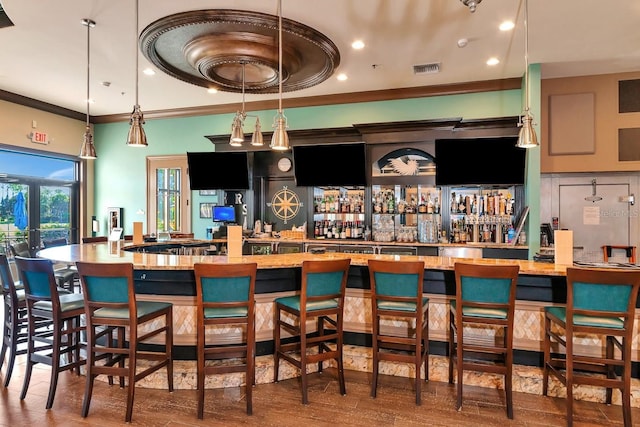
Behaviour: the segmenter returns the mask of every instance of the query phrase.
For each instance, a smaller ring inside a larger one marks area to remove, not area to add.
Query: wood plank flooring
[[[324,374],[310,374],[309,405],[301,405],[299,379],[286,380],[275,384],[260,384],[254,390],[254,414],[248,417],[245,412],[244,387],[207,390],[204,421],[196,418],[196,390],[177,390],[171,393],[165,390],[137,388],[132,425],[145,426],[230,426],[241,425],[297,427],[306,425],[334,427],[339,426],[508,426],[565,426],[565,400],[514,392],[514,421],[506,417],[503,390],[465,386],[462,412],[455,411],[455,387],[446,383],[432,381],[423,385],[422,406],[415,406],[412,380],[407,378],[381,376],[376,400],[370,397],[370,374],[352,371],[346,372],[347,396],[339,395],[335,370],[327,369]],[[67,372],[61,374],[53,408],[47,412],[45,405],[49,384],[50,369],[46,366],[37,365],[25,401],[19,401],[24,369],[24,356],[20,356],[8,389],[0,386],[0,426],[118,426],[124,424],[126,390],[100,380],[96,381],[91,407],[87,419],[80,416],[86,378]],[[622,412],[620,407],[587,402],[575,402],[575,426],[622,426]],[[633,408],[634,425],[640,425],[640,409]],[[6,366],[2,366],[2,382]]]

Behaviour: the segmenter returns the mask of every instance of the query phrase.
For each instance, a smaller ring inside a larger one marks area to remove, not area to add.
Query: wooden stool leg
[[[453,313],[451,311],[449,314],[449,329],[448,333],[449,337],[448,348],[448,364],[449,384],[453,384],[454,360],[454,356],[455,348],[454,341],[455,337],[453,325],[454,323]]]
[[[275,346],[274,355],[274,382],[277,383],[279,374],[279,358],[280,360],[279,354],[281,346],[280,330],[281,326],[280,327],[281,317],[281,310],[276,306],[276,314],[274,334],[274,348]]]
[[[370,394],[375,399],[377,391],[378,375],[379,366],[378,345],[379,321],[379,317],[377,316],[373,321],[372,352],[372,362],[373,366],[371,390]]]
[[[550,359],[551,355],[550,350],[550,342],[551,338],[550,335],[550,331],[551,323],[548,317],[545,314],[544,319],[544,334],[545,332],[544,341],[544,348],[543,371],[543,376],[542,381],[543,389],[542,394],[547,397],[548,391],[548,386],[549,370],[548,363],[550,363]]]
[[[300,364],[301,376],[302,398],[302,403],[306,405],[308,402],[308,395],[307,388],[308,384],[307,377],[307,356],[306,358],[307,348],[306,322],[300,319]]]

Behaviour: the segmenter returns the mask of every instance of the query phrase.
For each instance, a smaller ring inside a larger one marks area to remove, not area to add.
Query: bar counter
[[[429,375],[432,380],[447,382],[448,364],[445,354],[447,341],[449,302],[455,295],[454,263],[461,262],[498,265],[517,264],[520,268],[516,298],[514,341],[514,391],[541,394],[541,368],[543,337],[543,306],[564,304],[566,300],[566,266],[525,260],[456,258],[433,256],[388,255],[353,253],[300,253],[257,255],[245,255],[235,258],[212,255],[181,255],[134,252],[157,244],[134,245],[130,242],[109,242],[70,245],[45,249],[38,252],[38,256],[62,263],[87,262],[127,262],[133,264],[137,299],[152,301],[168,301],[173,302],[176,388],[195,388],[195,285],[193,273],[193,263],[230,263],[255,262],[259,265],[256,286],[257,383],[273,382],[273,302],[275,298],[291,295],[300,290],[300,268],[304,260],[351,258],[351,263],[345,300],[344,324],[345,336],[344,364],[346,369],[371,372],[371,351],[370,346],[371,320],[370,291],[367,265],[368,259],[399,260],[422,260],[425,264],[424,295],[429,297],[430,345]],[[411,377],[415,375],[403,364],[386,363],[381,366],[381,374]],[[603,344],[595,337],[588,336],[576,342],[575,346],[590,352],[599,352]],[[497,379],[488,374],[470,380],[470,384],[495,388]],[[226,385],[237,385],[241,378],[208,379],[207,387],[222,387]],[[222,343],[232,343],[238,340],[240,331],[226,332],[220,336]],[[399,333],[406,333],[406,324],[389,321],[384,327]],[[298,375],[294,369],[281,364],[281,379]],[[640,385],[634,374],[633,389],[639,391],[631,404],[640,408]],[[584,391],[584,399],[602,401],[599,391]],[[632,344],[633,362],[640,360],[637,334]],[[163,388],[162,374],[151,380],[145,386]],[[564,392],[561,385],[551,383],[549,395],[560,395]]]
[[[77,261],[92,262],[126,262],[133,263],[135,269],[154,270],[192,270],[194,263],[201,262],[224,263],[256,262],[259,269],[289,268],[300,267],[305,260],[320,259],[331,259],[349,257],[352,265],[361,266],[366,266],[369,259],[410,260],[424,260],[426,269],[445,270],[453,270],[454,263],[463,259],[459,258],[432,256],[386,255],[351,253],[340,255],[333,253],[322,254],[302,253],[259,255],[245,255],[235,258],[213,255],[187,255],[157,254],[149,252],[134,252],[129,250],[161,245],[163,243],[154,243],[136,244],[121,241],[116,242],[78,244],[54,247],[40,250],[38,256],[62,263],[73,263]],[[488,259],[467,259],[468,262],[488,263],[493,264],[519,264],[521,274],[552,276],[564,276],[566,272],[566,266],[557,266],[553,264],[522,260]],[[184,244],[197,243],[197,241],[183,240]],[[171,242],[180,242],[173,239]]]

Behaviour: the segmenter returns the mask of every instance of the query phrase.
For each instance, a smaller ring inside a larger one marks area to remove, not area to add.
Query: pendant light
[[[274,125],[275,129],[273,133],[270,148],[274,150],[282,151],[290,149],[289,140],[286,130],[287,126],[287,120],[282,110],[282,79],[283,81],[282,69],[282,0],[278,0],[278,23],[279,45],[278,51],[279,57],[278,61],[279,65],[278,79],[279,77],[279,98],[278,111],[274,119]]]
[[[251,116],[245,113],[245,72],[246,62],[242,62],[242,104],[241,111],[238,111],[235,116],[232,123],[232,130],[230,140],[230,145],[236,147],[242,146],[244,139],[244,130],[243,128],[246,117]],[[255,129],[250,143],[255,146],[263,146],[263,136],[262,136],[260,123],[258,117],[256,117]]]
[[[524,18],[525,40],[525,106],[524,113],[520,118],[519,127],[521,127],[516,145],[518,148],[531,148],[539,146],[539,145],[533,124],[533,118],[530,112],[529,99],[529,72],[528,49],[528,0],[524,0]]]
[[[96,26],[95,20],[87,19],[82,19],[81,24],[87,27],[87,77],[86,94],[87,92],[86,101],[87,105],[86,122],[86,127],[80,152],[79,157],[83,159],[96,159],[97,157],[90,125],[90,86],[89,88],[90,80],[90,29]]]
[[[138,95],[139,89],[138,78],[139,70],[138,57],[139,57],[137,45],[138,33],[138,28],[139,24],[138,19],[138,0],[136,0],[135,21],[135,62],[135,103],[130,118],[130,128],[127,136],[127,140],[126,144],[131,147],[146,147],[148,146],[146,134],[142,126],[145,122],[144,121],[143,115],[138,102]]]

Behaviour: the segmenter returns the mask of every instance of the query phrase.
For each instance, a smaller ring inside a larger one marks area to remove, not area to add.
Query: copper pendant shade
[[[131,147],[147,147],[148,145],[146,134],[142,125],[145,123],[143,115],[138,101],[139,89],[139,81],[138,77],[139,67],[137,43],[134,43],[135,48],[135,102],[132,113],[130,117],[130,127],[127,137],[126,144]],[[135,28],[136,42],[139,23],[139,1],[136,0],[135,5]]]
[[[86,126],[80,151],[79,157],[83,159],[96,159],[97,157],[89,120],[90,120],[90,32],[91,28],[95,27],[96,22],[90,19],[82,19],[81,24],[87,27],[87,75],[86,94],[87,92],[86,101],[87,105],[86,118]]]
[[[525,41],[525,89],[525,104],[524,113],[520,118],[519,126],[521,126],[516,146],[520,148],[534,148],[539,146],[539,144],[535,130],[533,126],[533,118],[530,112],[529,97],[529,72],[528,49],[528,0],[524,0],[524,17]]]

